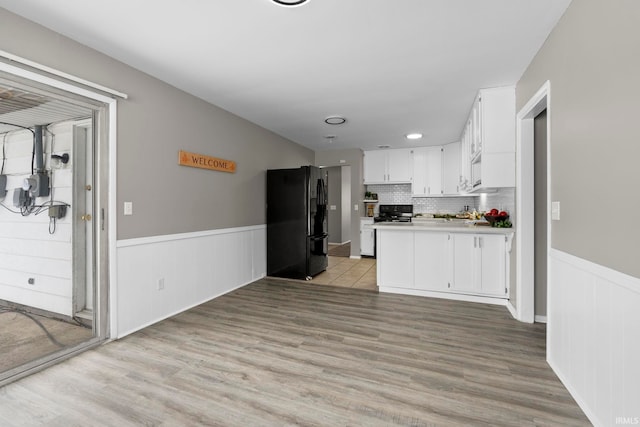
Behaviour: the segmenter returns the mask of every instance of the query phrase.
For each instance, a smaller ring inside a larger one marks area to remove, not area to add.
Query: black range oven
[[[379,212],[378,216],[374,217],[374,223],[388,222],[393,223],[411,223],[411,219],[413,215],[413,205],[379,205]],[[374,232],[374,257],[377,257],[377,234]]]
[[[413,215],[413,205],[379,205],[379,212],[378,216],[374,217],[374,222],[410,222]]]

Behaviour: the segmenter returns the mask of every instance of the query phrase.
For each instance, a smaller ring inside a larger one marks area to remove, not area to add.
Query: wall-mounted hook
[[[70,158],[68,153],[63,153],[62,155],[58,155],[54,154],[51,155],[51,158],[57,159],[63,163],[63,164],[67,164],[69,162],[69,158]]]

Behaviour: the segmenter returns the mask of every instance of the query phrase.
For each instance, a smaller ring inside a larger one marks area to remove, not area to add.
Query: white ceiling
[[[353,148],[371,149],[379,145],[399,147],[443,144],[458,140],[475,94],[479,88],[515,84],[569,4],[571,0],[311,0],[299,7],[281,7],[268,0],[165,0],[153,1],[114,0],[106,1],[67,0],[0,0],[0,6],[41,24],[314,150]],[[325,117],[342,114],[349,121],[340,127],[324,124]],[[415,131],[425,134],[421,141],[408,142],[403,135]],[[327,143],[326,135],[337,135],[333,143]]]

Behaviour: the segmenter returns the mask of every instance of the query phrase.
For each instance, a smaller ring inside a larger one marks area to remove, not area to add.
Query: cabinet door
[[[461,142],[446,144],[443,148],[443,194],[458,194],[459,191],[461,156]]]
[[[413,154],[413,169],[412,192],[413,196],[427,196],[427,172],[426,159],[427,153],[425,148],[415,148]]]
[[[414,288],[414,257],[409,255],[409,251],[402,250],[402,248],[414,248],[414,234],[412,231],[382,230],[378,229],[376,238],[378,285],[380,287]]]
[[[426,157],[427,193],[429,195],[442,195],[442,147],[438,146],[436,147],[426,147]]]
[[[408,149],[397,149],[395,150],[389,150],[385,152],[388,154],[388,168],[387,183],[410,183],[412,179],[412,150]]]
[[[361,255],[374,256],[374,233],[373,224],[370,222],[366,222],[362,221],[361,224],[361,231],[360,229],[361,237],[361,246],[360,244],[361,249],[360,251]]]
[[[470,174],[470,140],[468,126],[463,133],[461,145],[461,154],[459,159],[460,165],[459,164],[460,172],[460,192],[467,192],[470,188],[471,177]]]
[[[450,280],[451,256],[449,243],[450,234],[439,232],[415,232],[414,241],[414,288],[422,290],[447,291]]]
[[[364,172],[364,184],[384,183],[386,182],[387,172],[387,151],[365,151],[364,154],[363,166]]]
[[[477,236],[472,234],[452,234],[453,272],[452,281],[450,285],[451,289],[457,291],[477,293],[480,289],[481,267],[479,256],[478,243]]]
[[[506,295],[506,265],[506,246],[505,237],[501,235],[480,235],[478,238],[478,245],[481,251],[481,291],[483,294],[500,296]]]

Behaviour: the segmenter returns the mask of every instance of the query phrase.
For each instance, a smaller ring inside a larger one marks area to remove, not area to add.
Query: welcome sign
[[[179,150],[179,165],[192,167],[225,172],[231,173],[235,173],[236,169],[236,162],[233,161],[205,155]]]

